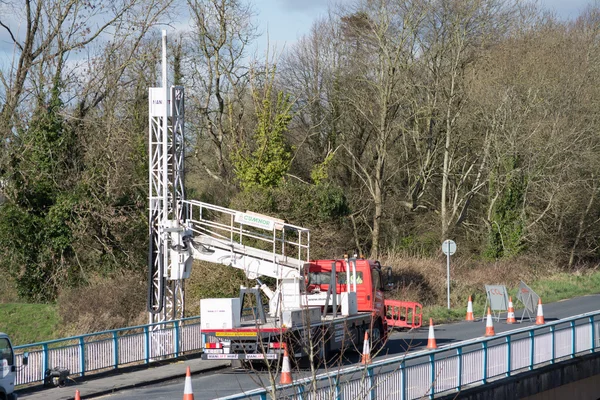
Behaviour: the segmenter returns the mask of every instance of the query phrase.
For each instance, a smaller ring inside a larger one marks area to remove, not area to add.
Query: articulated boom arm
[[[265,276],[283,280],[298,280],[302,278],[302,269],[309,259],[309,230],[288,224],[282,221],[258,214],[241,212],[196,201],[183,201],[188,213],[187,224],[193,233],[192,255],[195,259],[227,265],[243,270],[249,279],[255,279],[261,276]]]
[[[192,244],[192,255],[194,259],[227,265],[244,271],[246,275],[249,279],[255,279],[264,276],[279,279],[301,278],[300,269],[304,263],[299,260],[287,257],[282,258],[269,252],[251,247],[225,241],[208,236],[202,235],[194,237]]]

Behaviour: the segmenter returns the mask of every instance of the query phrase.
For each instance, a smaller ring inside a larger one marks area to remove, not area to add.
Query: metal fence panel
[[[170,356],[175,353],[174,333],[174,329],[168,328],[150,332],[150,357],[154,359]]]
[[[28,365],[17,369],[16,378],[16,385],[20,385],[43,381],[46,369],[57,368],[64,368],[69,370],[71,374],[83,375],[88,372],[112,368],[116,368],[134,363],[147,362],[153,359],[160,359],[171,358],[184,352],[202,351],[202,345],[199,318],[195,317],[168,323],[145,325],[89,334],[51,341],[19,346],[15,346],[17,365],[22,365],[23,353],[29,352]]]
[[[557,329],[555,332],[555,358],[561,358],[566,356],[571,353],[572,344],[572,334],[570,329]]]
[[[113,367],[115,359],[114,350],[114,342],[111,338],[99,341],[91,342],[85,344],[85,371],[91,371]]]
[[[45,365],[44,360],[45,351],[41,349],[39,350],[29,350],[28,366],[25,368],[17,368],[16,379],[17,384],[28,382],[42,381],[44,378]],[[23,354],[16,354],[16,365],[23,365]]]
[[[401,399],[402,397],[402,378],[403,370],[395,370],[391,372],[377,374],[375,377],[375,395],[377,399],[384,399],[388,398]]]
[[[341,387],[341,398],[344,399],[354,400],[357,399],[368,399],[371,388],[371,381],[370,377],[364,374],[357,379],[345,383]],[[328,388],[323,390],[326,393],[330,393],[332,389]],[[336,397],[325,397],[328,399]]]
[[[141,333],[118,337],[118,342],[119,352],[119,356],[120,364],[126,364],[143,361],[145,360],[146,349],[145,348],[145,335]]]
[[[539,326],[523,328],[490,338],[477,339],[450,345],[431,351],[424,351],[374,362],[369,368],[374,371],[385,370],[373,376],[364,377],[356,374],[356,368],[330,373],[296,382],[299,387],[314,380],[330,386],[329,391],[325,388],[319,389],[318,394],[326,397],[286,396],[291,399],[324,398],[339,398],[352,400],[363,399],[386,399],[391,398],[404,400],[426,398],[441,392],[458,391],[464,386],[484,383],[487,379],[538,367],[558,358],[568,356],[573,357],[580,353],[596,350],[600,348],[600,322],[594,319],[600,315],[598,311]],[[221,398],[230,400],[254,397],[268,392],[257,390],[247,397],[243,394]],[[334,376],[336,382],[344,382],[340,384],[331,384]]]
[[[474,383],[479,382],[483,380],[483,372],[482,368],[483,362],[483,351],[478,350],[463,354],[462,371],[462,384],[465,385]]]
[[[184,325],[181,329],[180,339],[181,341],[181,351],[186,352],[192,350],[196,350],[201,348],[202,344],[201,326],[199,323],[197,324]]]
[[[458,381],[456,371],[457,360],[457,356],[453,356],[440,360],[435,363],[435,382],[434,386],[435,390],[435,394],[456,388],[458,385]]]
[[[591,336],[591,325],[585,325],[575,326],[576,334],[576,338],[575,342],[576,348],[576,353],[582,352],[588,350],[592,349]]]
[[[431,375],[431,365],[428,363],[407,367],[406,370],[407,399],[413,399],[420,398],[427,395],[430,391],[432,382]]]
[[[552,333],[546,333],[541,335],[536,335],[534,338],[534,364],[540,364],[552,360],[552,351],[551,347],[552,341]]]
[[[487,362],[488,360],[487,371],[487,377],[494,377],[499,375],[504,374],[508,371],[508,360],[506,355],[507,353],[508,344],[504,343],[503,344],[489,348]]]
[[[511,363],[510,361],[512,371],[519,370],[528,367],[530,363],[531,344],[531,340],[527,338],[520,339],[511,341]]]
[[[56,367],[69,369],[72,373],[77,374],[82,372],[81,358],[82,354],[80,345],[71,345],[69,346],[48,349],[48,363],[47,368],[52,368]]]
[[[285,388],[278,397],[282,399],[381,399],[386,398],[415,399],[446,391],[459,390],[462,386],[483,383],[484,379],[528,368],[567,356],[571,357],[583,352],[596,351],[600,346],[600,322],[595,319],[600,312],[586,314],[541,326],[518,329],[514,332],[490,338],[477,339],[464,345],[460,343],[446,346],[437,350],[416,353],[374,362],[369,368],[351,368],[317,377],[317,391],[306,392],[311,380],[300,380],[290,387]],[[72,374],[84,374],[89,371],[109,368],[137,362],[146,362],[155,358],[165,359],[188,351],[201,350],[202,338],[197,318],[160,325],[148,325],[92,334],[23,346],[17,346],[17,364],[21,365],[24,351],[29,351],[29,365],[17,370],[17,385],[43,380],[45,369],[56,367],[68,368]],[[264,398],[267,391],[256,390],[247,395],[228,396],[232,399],[253,398]],[[483,346],[474,351],[473,346]],[[502,336],[507,339],[503,342],[499,340]]]

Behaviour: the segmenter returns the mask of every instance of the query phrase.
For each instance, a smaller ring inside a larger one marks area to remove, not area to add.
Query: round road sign
[[[445,255],[453,255],[456,251],[456,244],[454,241],[447,239],[449,240],[445,240],[442,245],[442,250]]]

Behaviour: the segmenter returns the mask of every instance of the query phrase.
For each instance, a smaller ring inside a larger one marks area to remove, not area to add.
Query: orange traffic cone
[[[492,320],[491,311],[489,307],[488,306],[488,311],[487,315],[486,326],[485,336],[493,336],[496,334],[495,333]]]
[[[370,352],[370,345],[368,337],[368,332],[365,332],[365,334],[363,344],[363,350],[361,360],[361,364],[365,365],[371,363]]]
[[[363,351],[362,355],[360,359],[360,363],[364,365],[369,364],[371,364],[371,345],[369,342],[369,333],[365,331],[365,340],[363,340]]]
[[[543,312],[542,301],[539,297],[537,314],[536,321],[536,325],[541,325],[545,324],[545,322]]]
[[[432,318],[430,318],[429,329],[427,348],[428,349],[437,349],[436,339],[435,338],[434,331],[434,327],[433,323]]]
[[[183,400],[194,400],[193,389],[192,391],[191,374],[190,368],[188,365],[186,372],[185,382],[184,389]]]
[[[513,298],[509,297],[509,301],[507,314],[507,318],[506,322],[509,324],[517,323],[516,322],[513,304],[512,299]]]
[[[292,383],[292,379],[290,367],[289,357],[288,353],[287,346],[284,346],[284,355],[282,363],[282,367],[280,379],[280,384],[290,384]]]
[[[80,392],[81,391],[77,390],[76,389],[75,394],[74,400],[81,400],[80,393]]]
[[[472,300],[471,296],[469,296],[467,309],[466,320],[467,321],[474,321],[473,308]]]

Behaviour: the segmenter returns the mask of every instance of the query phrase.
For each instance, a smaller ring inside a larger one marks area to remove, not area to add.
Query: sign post
[[[450,256],[456,252],[456,243],[453,241],[448,239],[443,242],[442,247],[442,251],[447,257],[447,308],[450,309]]]

